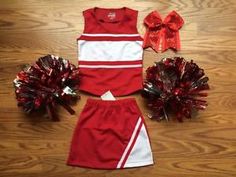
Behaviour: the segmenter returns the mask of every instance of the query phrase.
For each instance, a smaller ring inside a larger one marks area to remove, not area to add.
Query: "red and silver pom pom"
[[[191,60],[190,63],[181,57],[176,57],[174,58],[163,58],[160,62],[156,62],[154,66],[149,67],[146,71],[146,79],[144,83],[144,88],[142,92],[142,96],[146,99],[148,107],[152,110],[152,115],[148,117],[155,119],[160,120],[164,119],[169,120],[168,114],[171,112],[175,115],[178,121],[182,122],[184,117],[191,118],[193,110],[202,110],[206,108],[207,102],[199,97],[206,97],[208,93],[202,92],[209,89],[208,78],[205,74],[203,69],[199,68],[199,66]]]
[[[18,73],[16,78],[13,82],[15,87],[16,98],[19,106],[21,106],[25,112],[30,113],[42,109],[46,110],[50,118],[55,121],[58,121],[59,119],[55,112],[55,108],[56,104],[60,104],[71,114],[75,113],[73,109],[69,105],[72,100],[79,98],[76,91],[80,82],[79,70],[72,64],[68,60],[58,57],[51,55],[46,55],[46,56],[39,58],[34,65],[28,67]]]

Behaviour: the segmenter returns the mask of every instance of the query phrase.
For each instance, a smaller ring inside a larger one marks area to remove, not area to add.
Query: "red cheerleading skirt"
[[[142,115],[134,98],[130,98],[112,101],[93,99],[89,98],[81,113],[72,138],[70,151],[67,162],[68,165],[104,169],[112,169],[134,167],[144,166],[153,164],[153,158],[149,138],[143,116]]]

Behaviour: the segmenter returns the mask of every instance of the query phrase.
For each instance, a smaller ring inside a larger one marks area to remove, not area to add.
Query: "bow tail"
[[[144,49],[150,47],[157,52],[159,51],[159,46],[161,37],[161,33],[159,32],[153,31],[149,31],[149,30],[145,33],[144,37],[143,46]]]
[[[171,31],[168,29],[167,28],[163,34],[162,43],[162,52],[166,51],[168,49],[172,49],[176,51],[180,50],[181,46],[180,47],[180,42],[179,31]]]
[[[150,47],[151,46],[150,37],[149,39],[150,32],[147,30],[144,36],[144,39],[142,47],[145,49],[146,48]]]

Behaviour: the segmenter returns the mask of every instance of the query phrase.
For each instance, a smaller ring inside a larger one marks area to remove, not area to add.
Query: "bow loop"
[[[170,48],[175,50],[179,50],[180,48],[179,29],[183,26],[184,22],[182,18],[177,12],[173,11],[167,15],[163,22],[161,18],[157,11],[153,11],[146,16],[144,20],[144,24],[146,27],[146,32],[144,38],[143,48],[152,47],[157,53],[160,47],[158,46],[161,45],[161,48],[162,52]]]
[[[160,16],[157,12],[158,11],[154,11],[152,12],[148,15],[145,17],[144,21],[144,25],[151,30],[154,30],[161,27],[162,23],[162,20]]]
[[[173,11],[165,18],[164,23],[165,25],[166,23],[166,26],[169,26],[167,27],[174,31],[177,31],[183,26],[184,22],[182,18],[176,11]]]

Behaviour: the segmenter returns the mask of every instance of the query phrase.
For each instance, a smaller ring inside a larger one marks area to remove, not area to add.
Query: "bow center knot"
[[[161,23],[161,28],[166,28],[168,26],[164,23]]]

